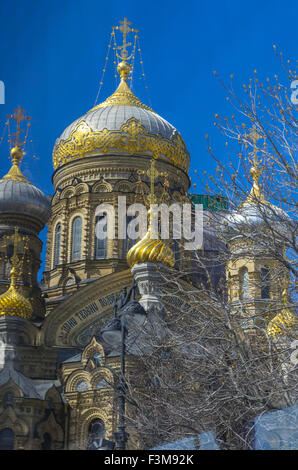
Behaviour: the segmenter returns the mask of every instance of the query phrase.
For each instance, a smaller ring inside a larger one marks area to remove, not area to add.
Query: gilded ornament
[[[268,324],[267,329],[268,336],[272,337],[276,337],[284,334],[287,330],[291,330],[297,323],[297,318],[295,314],[290,310],[293,310],[286,307],[289,301],[289,282],[286,278],[283,283],[282,300],[284,307]]]
[[[101,131],[93,131],[86,122],[81,121],[72,132],[68,139],[60,141],[55,147],[53,153],[53,163],[55,169],[64,164],[74,159],[81,158],[95,151],[98,151],[103,154],[111,153],[116,154],[128,154],[133,155],[138,154],[151,156],[156,159],[161,158],[169,161],[187,172],[189,167],[189,155],[181,136],[177,133],[170,139],[161,136],[148,133],[143,125],[136,118],[131,118],[117,131],[104,129]]]

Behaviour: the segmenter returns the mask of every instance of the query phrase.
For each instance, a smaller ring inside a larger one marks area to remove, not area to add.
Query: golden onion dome
[[[121,80],[119,86],[113,94],[102,103],[94,107],[81,117],[68,126],[56,141],[53,152],[53,165],[55,169],[74,160],[90,156],[113,155],[136,155],[152,157],[166,161],[187,172],[189,168],[190,157],[180,133],[172,125],[143,103],[136,97],[129,87],[127,81],[130,70],[130,65],[125,59],[117,65]]]
[[[25,298],[24,296],[19,293],[15,285],[15,269],[16,268],[12,267],[11,272],[11,284],[8,290],[0,296],[0,315],[15,316],[27,319],[31,319],[33,310],[30,301]]]
[[[175,257],[173,252],[171,248],[163,241],[158,238],[152,238],[152,229],[151,208],[148,212],[149,220],[149,228],[145,236],[133,246],[130,249],[127,254],[127,261],[130,268],[136,264],[151,262],[149,263],[160,263],[166,266],[170,267],[174,267],[175,261]]]
[[[127,261],[129,266],[131,267],[136,264],[144,263],[148,262],[155,263],[160,263],[169,267],[173,267],[175,263],[175,259],[174,254],[170,247],[166,243],[159,239],[151,239],[148,231],[145,237],[138,242],[128,251],[127,256]]]
[[[285,334],[294,327],[297,323],[297,317],[292,311],[292,309],[287,307],[289,300],[289,279],[285,278],[283,282],[282,301],[285,307],[268,323],[267,328],[267,333],[269,337],[274,337]]]
[[[273,318],[269,323],[267,327],[267,332],[268,336],[273,337],[274,337],[285,334],[287,330],[288,330],[292,329],[295,325],[297,321],[296,317],[290,310],[286,309],[280,313]]]

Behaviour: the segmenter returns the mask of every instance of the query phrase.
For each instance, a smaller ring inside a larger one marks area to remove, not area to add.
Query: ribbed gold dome
[[[14,268],[11,269],[12,279],[11,284],[8,290],[0,296],[0,315],[16,316],[27,319],[31,319],[33,309],[30,302],[23,296],[19,293],[15,286],[15,275]]]
[[[175,263],[175,260],[173,252],[164,242],[158,239],[143,238],[130,249],[127,254],[127,261],[130,267],[131,267],[135,264],[143,263],[147,262],[158,263],[171,267],[173,267]]]
[[[150,233],[150,227],[148,231],[145,236],[145,237],[138,242],[128,251],[127,256],[127,261],[129,266],[132,267],[133,265],[147,262],[156,263],[160,263],[169,267],[173,267],[175,263],[175,259],[174,254],[171,248],[163,241],[159,239],[152,239]]]
[[[271,337],[275,337],[284,334],[286,330],[289,330],[293,328],[293,327],[296,323],[297,322],[296,317],[290,310],[286,309],[284,309],[284,310],[273,318],[269,323],[267,327],[267,334]]]

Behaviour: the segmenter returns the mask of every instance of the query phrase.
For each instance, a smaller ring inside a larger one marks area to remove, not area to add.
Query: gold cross
[[[160,176],[167,176],[167,172],[160,172],[156,169],[155,164],[155,160],[156,159],[152,158],[150,167],[149,169],[145,171],[144,170],[140,170],[139,169],[138,174],[143,174],[148,176],[150,180],[150,187],[149,204],[154,204],[156,201],[156,199],[154,191],[155,180]]]
[[[251,131],[247,136],[249,139],[253,144],[253,163],[256,167],[259,164],[257,156],[257,147],[256,143],[259,142],[257,141],[264,138],[257,130],[255,125],[253,125],[252,129],[250,129]]]
[[[12,145],[20,147],[21,146],[25,143],[25,141],[21,143],[20,140],[20,136],[24,131],[25,130],[21,129],[20,125],[24,120],[30,121],[31,117],[25,115],[25,110],[22,109],[20,105],[19,105],[17,109],[14,110],[14,114],[8,115],[7,114],[8,119],[14,119],[17,125],[16,126],[16,132],[11,134],[9,141]],[[29,122],[28,125],[29,127]]]
[[[120,56],[118,56],[120,59],[125,61],[129,59],[127,49],[128,46],[131,46],[131,43],[126,43],[127,35],[131,32],[135,32],[136,34],[139,30],[130,27],[129,25],[133,24],[129,21],[128,22],[126,16],[123,21],[120,21],[120,26],[113,27],[113,29],[116,29],[121,31],[123,35],[123,44],[122,46],[118,46],[117,49],[121,50],[122,52]]]
[[[257,141],[263,138],[263,136],[257,132],[255,124],[251,130],[250,134],[248,134],[248,136],[253,143],[255,145],[256,145]]]

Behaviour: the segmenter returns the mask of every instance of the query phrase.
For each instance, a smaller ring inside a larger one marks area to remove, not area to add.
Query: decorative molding
[[[55,169],[74,159],[82,158],[95,151],[98,151],[103,154],[116,153],[134,155],[140,154],[168,160],[188,173],[190,157],[182,138],[178,132],[174,133],[173,137],[170,139],[157,135],[148,133],[145,128],[139,121],[134,118],[130,118],[127,122],[122,125],[119,131],[116,130],[110,131],[105,128],[101,131],[93,131],[86,122],[80,121],[72,132],[68,139],[62,140],[55,145],[53,153],[53,164]]]

